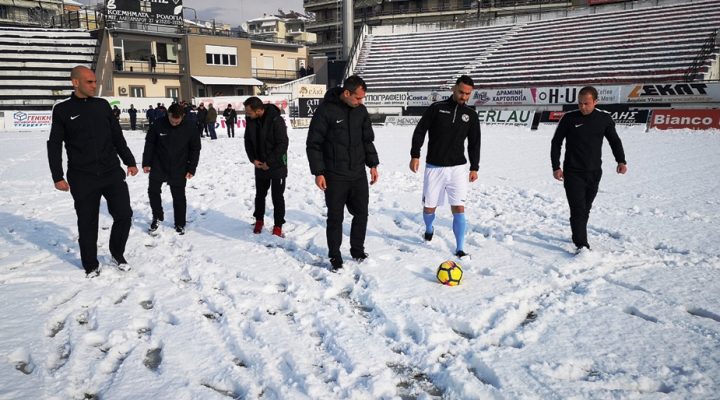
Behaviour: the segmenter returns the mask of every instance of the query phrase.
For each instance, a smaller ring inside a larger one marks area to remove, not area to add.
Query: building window
[[[151,52],[151,47],[149,42],[145,42],[129,40],[123,40],[124,56],[124,60],[143,61],[149,61]]]
[[[205,46],[206,54],[206,63],[209,65],[232,66],[237,66],[237,49],[234,47],[207,45]]]
[[[180,89],[177,87],[166,87],[166,97],[167,97],[171,98],[178,102],[179,98],[179,93]]]
[[[178,56],[177,45],[173,43],[163,43],[160,42],[156,43],[157,55],[157,62],[174,63],[178,63]]]
[[[274,59],[273,57],[263,56],[261,57],[262,61],[262,64],[264,69],[274,69]]]
[[[7,6],[3,5],[0,5],[0,19],[8,19],[8,11]]]
[[[144,86],[130,86],[129,88],[131,98],[132,97],[145,97],[145,90]]]

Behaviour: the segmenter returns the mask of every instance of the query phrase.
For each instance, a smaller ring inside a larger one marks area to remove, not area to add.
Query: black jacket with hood
[[[253,119],[246,117],[246,127],[244,136],[245,148],[248,158],[252,162],[257,161],[265,162],[270,169],[266,171],[256,168],[256,174],[261,175],[265,175],[271,178],[282,178],[286,177],[288,173],[287,164],[287,151],[289,142],[286,125],[278,107],[271,104],[263,104],[264,112],[262,117]]]
[[[136,162],[132,153],[127,144],[118,121],[113,115],[111,107],[105,99],[95,97],[79,98],[73,93],[71,97],[58,103],[53,107],[51,131],[47,143],[48,159],[53,181],[58,182],[64,180],[64,175],[62,163],[62,146],[64,141],[67,153],[68,163],[68,172],[78,173],[87,176],[100,176],[121,171],[118,156],[122,159],[123,163],[128,166],[135,166]]]
[[[355,180],[366,176],[365,167],[375,168],[379,163],[378,155],[374,143],[374,134],[368,112],[364,105],[353,108],[344,103],[340,98],[343,91],[340,87],[329,90],[326,94],[322,102],[315,112],[311,121],[307,138],[306,147],[311,173],[316,176],[323,175],[328,179],[349,180]]]
[[[201,141],[195,126],[185,117],[178,126],[172,126],[167,116],[156,121],[147,133],[144,149],[142,163],[143,167],[151,167],[150,174],[150,179],[164,181],[173,186],[183,186],[187,183],[185,177],[188,172],[195,175],[201,148]]]

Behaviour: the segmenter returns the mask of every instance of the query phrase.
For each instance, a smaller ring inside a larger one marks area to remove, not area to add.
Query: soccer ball
[[[460,285],[463,274],[462,268],[460,264],[453,261],[448,260],[440,264],[437,270],[436,277],[439,282],[445,285],[451,286],[455,286]]]

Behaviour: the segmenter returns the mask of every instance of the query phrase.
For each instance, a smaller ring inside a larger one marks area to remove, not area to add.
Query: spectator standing
[[[201,101],[198,107],[197,112],[198,128],[200,137],[205,137],[207,133],[207,126],[206,122],[207,116],[207,109]]]
[[[148,131],[152,126],[155,119],[156,112],[152,105],[149,105],[147,110],[146,113],[146,118],[148,125]]]
[[[216,140],[217,138],[215,129],[215,125],[217,120],[217,112],[212,103],[208,105],[207,113],[205,121],[211,140]]]
[[[136,130],[137,118],[137,109],[135,109],[133,104],[131,104],[131,105],[127,112],[128,112],[130,123],[130,129],[132,130]]]
[[[226,108],[223,113],[223,117],[225,118],[226,125],[228,137],[234,138],[235,125],[237,122],[237,114],[231,104],[228,104]]]

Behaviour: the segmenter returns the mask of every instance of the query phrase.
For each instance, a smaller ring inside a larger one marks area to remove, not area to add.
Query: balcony
[[[298,71],[288,70],[266,69],[252,68],[252,76],[258,79],[273,80],[279,80],[288,81],[296,79],[299,77]]]
[[[154,70],[151,70],[149,61],[144,61],[126,60],[123,62],[114,64],[115,69],[115,73],[121,73],[146,74],[150,73],[157,74],[172,74],[176,75],[181,73],[181,65],[174,63],[166,63],[158,62]]]
[[[331,5],[336,6],[341,3],[341,0],[305,0],[303,5],[305,10],[313,12],[314,10],[326,8],[326,7]]]

